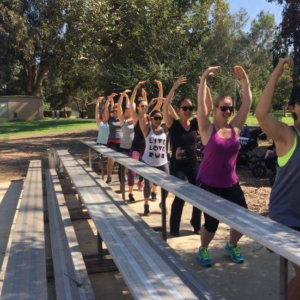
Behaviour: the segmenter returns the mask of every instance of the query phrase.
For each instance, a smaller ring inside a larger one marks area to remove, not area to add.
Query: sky
[[[250,19],[247,25],[246,29],[248,30],[250,27],[251,20],[255,19],[261,10],[267,11],[272,14],[275,15],[275,20],[278,26],[281,21],[281,18],[282,6],[274,3],[270,3],[265,0],[228,0],[228,1],[230,5],[230,12],[233,13],[237,12],[241,9],[239,8],[244,8],[247,12]]]

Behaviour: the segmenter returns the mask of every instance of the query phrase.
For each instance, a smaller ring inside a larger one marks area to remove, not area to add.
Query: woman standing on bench
[[[186,77],[179,77],[176,81],[170,91],[163,105],[163,113],[164,119],[169,130],[170,140],[172,151],[172,155],[170,161],[170,174],[175,176],[183,180],[187,179],[191,184],[196,184],[196,178],[198,167],[197,159],[196,155],[197,137],[198,126],[196,118],[190,120],[194,108],[191,99],[184,97],[177,104],[177,110],[179,115],[179,119],[176,119],[170,112],[171,102],[174,98],[175,92],[180,86],[186,83]],[[170,222],[170,234],[173,236],[179,236],[179,231],[182,212],[183,211],[184,201],[176,196],[172,204]],[[192,218],[190,222],[193,227],[194,233],[198,234],[200,229],[200,225],[201,211],[193,206]],[[211,95],[208,92],[208,97]],[[210,99],[207,100],[211,103]]]
[[[209,112],[205,101],[206,95],[206,83],[208,76],[221,67],[209,67],[204,73],[201,79],[198,89],[198,107],[197,116],[202,142],[205,146],[203,159],[200,165],[197,177],[200,187],[247,209],[247,206],[243,192],[239,184],[239,180],[236,173],[236,161],[240,146],[238,138],[240,133],[249,113],[252,102],[252,97],[249,80],[247,74],[241,66],[235,66],[234,69],[235,76],[240,79],[242,90],[242,103],[235,117],[230,121],[234,108],[232,99],[228,96],[220,96],[214,102],[214,118],[212,124],[209,119]],[[208,247],[217,230],[219,222],[218,220],[204,213],[205,219],[205,223],[201,230],[201,246],[198,253],[201,265],[210,267],[212,264],[208,251]],[[231,228],[230,232],[230,236],[225,248],[235,263],[242,263],[244,260],[237,245],[242,235],[242,234]]]
[[[122,135],[120,123],[120,121],[118,117],[118,104],[114,104],[114,102],[113,97],[117,95],[116,93],[112,93],[111,95],[107,97],[107,100],[105,104],[104,111],[104,122],[107,122],[109,126],[109,135],[107,145],[107,147],[119,152]],[[110,158],[108,159],[107,170],[107,178],[106,183],[110,183],[114,164],[114,160]],[[112,116],[110,116],[109,111],[109,107],[110,103],[112,106]]]
[[[162,114],[159,110],[155,110],[151,112],[150,117],[150,121],[144,117],[147,111],[146,106],[139,115],[139,121],[140,127],[145,139],[145,150],[143,154],[142,159],[147,165],[154,167],[163,171],[169,174],[169,169],[166,149],[167,137],[164,129],[162,128],[161,123],[163,118]],[[145,179],[144,194],[144,215],[146,216],[150,215],[149,204],[148,204],[151,191],[150,184],[149,180]],[[168,193],[163,189],[164,197],[166,198]]]
[[[289,227],[300,232],[300,190],[299,186],[300,180],[300,90],[300,85],[293,87],[289,103],[289,108],[294,119],[294,126],[291,127],[277,120],[270,112],[271,103],[278,80],[284,71],[284,66],[287,65],[291,68],[293,67],[293,60],[290,58],[281,59],[271,75],[267,84],[263,92],[256,109],[256,116],[262,129],[275,143],[276,152],[278,156],[278,166],[277,173],[270,197],[269,213],[272,219]],[[293,264],[296,275],[290,282],[288,288],[288,299],[300,299],[300,266]]]
[[[96,104],[95,111],[95,118],[98,129],[97,144],[100,145],[107,145],[108,138],[109,134],[109,128],[108,124],[103,122],[103,118],[104,110],[103,108],[101,112],[99,110],[100,104],[104,99],[104,97],[98,97]],[[102,168],[102,157],[101,153],[97,152],[97,162],[98,172],[100,175]]]

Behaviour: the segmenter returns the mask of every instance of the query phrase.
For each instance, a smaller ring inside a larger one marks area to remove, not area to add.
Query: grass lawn
[[[89,119],[59,119],[61,120],[43,119],[45,120],[29,121],[16,121],[0,122],[0,135],[1,139],[7,139],[13,137],[31,135],[43,135],[56,133],[61,132],[59,133],[78,130],[89,129],[97,129],[96,125],[95,120]]]
[[[274,115],[278,118],[277,119],[289,125],[292,125],[294,121],[293,120],[293,119],[290,114],[286,114],[286,117],[283,117],[283,115],[276,114]],[[249,115],[246,122],[247,125],[258,125],[258,122],[255,116],[251,115]]]

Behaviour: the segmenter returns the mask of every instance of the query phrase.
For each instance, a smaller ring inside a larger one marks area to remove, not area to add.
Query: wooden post
[[[280,300],[286,300],[287,298],[287,293],[288,275],[288,260],[283,257],[280,256]]]
[[[101,153],[101,172],[102,180],[104,180],[104,157]]]
[[[88,148],[89,163],[89,166],[92,170],[92,161],[91,148]]]
[[[124,166],[120,164],[121,176],[121,188],[122,198],[125,202],[125,168]]]
[[[101,262],[103,259],[103,241],[98,231],[97,233],[97,239],[98,253],[98,257]]]
[[[53,148],[49,148],[47,149],[48,157],[48,161],[50,170],[51,169],[55,169],[60,173],[64,172],[63,171],[63,167],[60,160],[57,155],[56,150]]]
[[[161,202],[162,218],[162,236],[163,240],[167,241],[167,237],[166,220],[166,199],[165,194],[163,189],[161,187]]]

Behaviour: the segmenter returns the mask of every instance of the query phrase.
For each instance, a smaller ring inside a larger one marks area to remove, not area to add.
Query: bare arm
[[[175,82],[171,89],[170,90],[164,102],[163,107],[163,115],[164,121],[165,121],[168,128],[170,128],[171,127],[173,123],[175,118],[171,115],[169,111],[170,107],[174,110],[172,106],[171,107],[171,103],[174,97],[176,89],[181,85],[186,83],[186,78],[184,77],[179,77]],[[176,115],[177,118],[177,115],[175,111],[174,111]]]
[[[154,80],[154,83],[156,83],[159,91],[158,93],[158,97],[161,98],[163,97],[163,87],[161,81],[157,80]]]
[[[175,110],[171,104],[170,103],[168,111],[169,115],[174,119],[172,120],[176,120],[178,117],[178,116]]]
[[[101,121],[100,115],[99,113],[99,109],[101,101],[105,98],[103,97],[99,97],[96,102],[95,111],[95,118],[97,126],[99,126],[99,125]]]
[[[143,84],[147,82],[145,81],[140,81],[135,87],[131,95],[130,100],[130,115],[134,122],[135,124],[138,120],[138,116],[135,110],[134,101],[135,103],[136,95],[138,90],[141,86]]]
[[[152,110],[148,112],[149,116],[153,111],[158,110],[160,110],[163,103],[164,98],[156,97],[158,98],[153,98],[150,102],[148,106],[149,107],[154,103],[156,102],[155,106],[151,109]]]
[[[291,69],[293,66],[293,62],[291,58],[281,58],[278,64],[271,75],[258,103],[256,110],[256,116],[260,125],[262,129],[268,136],[274,140],[276,147],[276,151],[278,156],[282,156],[286,154],[291,148],[293,144],[294,140],[294,134],[291,128],[290,128],[285,124],[279,121],[271,115],[270,110],[271,106],[271,102],[274,94],[276,84],[278,80],[283,73],[285,64],[288,64]]]
[[[207,110],[208,110],[208,116],[210,115],[213,108],[213,102],[211,94],[210,89],[207,84],[206,87],[206,98],[205,98]]]
[[[140,112],[138,116],[139,116],[139,124],[142,132],[144,136],[144,138],[146,138],[149,132],[149,127],[147,119],[145,116],[147,108],[144,108],[142,112]]]
[[[122,127],[124,123],[124,117],[123,113],[122,104],[124,98],[124,94],[122,93],[120,93],[120,98],[119,96],[117,111],[118,117],[120,121],[120,126]]]
[[[103,122],[106,123],[108,122],[109,118],[109,106],[111,103],[112,101],[113,103],[113,98],[110,96],[108,96],[106,101],[105,104],[103,114]]]
[[[242,94],[242,103],[236,115],[230,123],[235,129],[239,135],[245,123],[251,107],[252,101],[252,94],[248,77],[244,69],[240,66],[234,66],[235,76],[241,80]]]
[[[207,87],[206,82],[209,75],[213,74],[213,72],[219,69],[220,69],[220,65],[215,67],[209,67],[204,73],[201,77],[200,83],[198,86],[198,91],[197,100],[198,104],[197,109],[197,116],[198,126],[201,134],[201,138],[204,145],[206,145],[211,135],[212,131],[212,125],[209,119],[209,111],[206,103],[206,99]]]

